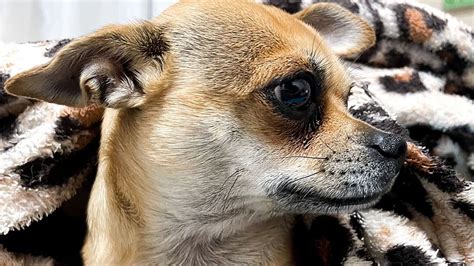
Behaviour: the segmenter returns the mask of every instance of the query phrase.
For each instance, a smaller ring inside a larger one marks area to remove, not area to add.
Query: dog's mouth
[[[376,204],[384,194],[385,194],[391,189],[393,182],[387,185],[382,189],[366,193],[356,196],[344,197],[344,192],[340,191],[341,195],[327,196],[311,188],[288,182],[283,182],[277,186],[277,187],[270,195],[288,209],[292,211],[306,213],[310,212],[327,213],[333,213],[343,211],[352,211],[370,207]],[[394,180],[396,176],[392,179]]]
[[[279,186],[276,193],[279,197],[283,197],[303,203],[309,203],[321,205],[328,205],[336,207],[347,206],[362,205],[366,205],[371,203],[375,203],[385,192],[374,193],[357,197],[330,197],[319,194],[321,193],[316,192],[293,185],[284,184]]]

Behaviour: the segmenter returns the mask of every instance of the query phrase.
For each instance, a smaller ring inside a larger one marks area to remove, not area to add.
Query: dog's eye
[[[316,100],[319,93],[319,83],[316,78],[314,78],[312,74],[306,73],[301,73],[289,78],[277,81],[273,85],[268,87],[267,94],[269,98],[275,106],[277,110],[290,119],[300,120],[317,115],[317,107]]]
[[[292,80],[286,81],[276,86],[274,89],[275,96],[278,101],[285,106],[292,109],[298,109],[305,106],[309,101],[311,97],[311,85],[307,80],[300,78]]]

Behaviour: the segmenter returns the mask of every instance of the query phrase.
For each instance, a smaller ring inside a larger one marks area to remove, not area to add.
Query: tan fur
[[[5,86],[10,93],[74,106],[99,103],[107,107],[103,121],[98,173],[92,192],[88,209],[88,234],[83,253],[86,265],[173,264],[294,264],[291,235],[295,213],[339,213],[368,206],[374,203],[337,206],[318,202],[304,210],[277,193],[280,184],[317,171],[312,177],[297,181],[300,187],[343,200],[372,189],[378,193],[390,187],[390,182],[383,184],[371,175],[387,166],[383,160],[367,168],[373,152],[366,142],[369,135],[381,133],[374,128],[353,118],[347,113],[345,104],[351,81],[325,38],[341,38],[337,34],[329,37],[328,29],[344,30],[356,37],[349,46],[336,50],[339,56],[353,56],[374,44],[374,34],[366,22],[335,5],[317,4],[293,16],[273,7],[260,5],[247,1],[181,1],[152,21],[126,26],[111,26],[70,43],[48,64],[13,77]],[[324,74],[319,99],[322,118],[317,128],[307,129],[305,124],[291,120],[279,114],[265,97],[265,87],[275,79],[293,75],[299,71],[316,72]],[[367,173],[344,175],[356,166],[366,169]],[[347,188],[359,183],[360,178],[368,187],[352,189]],[[318,25],[313,14],[324,17],[325,25]]]

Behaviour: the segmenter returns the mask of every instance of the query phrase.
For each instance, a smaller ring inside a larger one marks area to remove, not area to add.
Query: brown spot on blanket
[[[407,142],[407,154],[406,161],[408,165],[412,165],[415,166],[420,167],[428,172],[432,168],[436,166],[436,164],[415,144],[409,142],[408,144]]]
[[[407,8],[405,12],[405,17],[409,27],[409,35],[411,39],[416,43],[422,43],[431,38],[432,34],[433,34],[433,30],[428,27],[425,21],[424,14],[418,10],[413,8]]]
[[[437,188],[442,191],[448,193],[459,193],[466,189],[467,185],[466,181],[460,179],[456,176],[456,172],[451,168],[445,165],[438,159],[427,155],[423,150],[412,143],[408,143],[407,152],[406,164],[414,171],[416,175],[436,185]]]
[[[81,123],[84,127],[88,128],[92,125],[100,121],[101,120],[104,109],[104,108],[94,104],[95,105],[91,105],[81,108],[77,108],[71,107],[64,110],[64,115],[68,116],[73,119]]]

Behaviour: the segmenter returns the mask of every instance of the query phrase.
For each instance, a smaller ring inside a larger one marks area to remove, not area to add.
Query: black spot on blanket
[[[8,139],[14,132],[17,124],[17,115],[13,114],[7,114],[6,116],[0,117],[0,137],[4,139]],[[0,73],[0,105],[6,105],[11,102],[15,99],[18,99],[15,97],[7,94],[4,89],[4,85],[6,81],[6,80],[10,78],[10,75],[6,73]]]
[[[408,135],[408,131],[393,120],[392,119],[378,120],[374,119],[370,120],[366,121],[366,122],[379,129],[396,134],[401,135],[405,140],[409,140]]]
[[[458,143],[461,148],[465,151],[469,153],[474,152],[474,132],[472,132],[467,125],[454,127],[442,131],[435,129],[429,125],[423,124],[418,124],[408,127],[410,135],[414,140],[418,141],[428,148],[432,149],[438,145],[438,141],[441,137],[445,135],[449,137],[453,142]]]
[[[381,84],[383,85],[385,90],[389,92],[394,92],[403,94],[406,93],[411,93],[423,91],[428,90],[423,84],[420,79],[419,73],[415,72],[413,73],[404,73],[393,76],[384,76],[379,79]]]
[[[377,1],[365,1],[365,3],[371,14],[373,18],[373,26],[375,31],[376,37],[377,41],[378,40],[382,39],[382,37],[384,30],[384,25],[380,16],[377,10],[371,5],[374,3],[380,3]]]
[[[52,57],[62,48],[70,42],[73,40],[71,39],[65,39],[61,40],[54,46],[48,49],[47,50],[44,54],[45,57]]]
[[[373,103],[365,103],[360,107],[356,109],[355,108],[350,110],[353,116],[363,120],[364,119],[368,119],[368,116],[373,115],[377,115],[381,117],[384,117],[389,118],[389,116],[387,112],[381,107],[380,106]]]
[[[378,128],[382,130],[401,135],[403,137],[407,140],[409,139],[409,134],[407,130],[401,126],[394,120],[393,120],[383,108],[376,104],[372,103],[366,103],[361,106],[357,108],[350,108],[350,112],[353,116]]]
[[[460,211],[461,212],[468,216],[470,219],[474,221],[474,204],[461,200],[454,200],[452,203],[453,207],[459,209]]]
[[[463,125],[465,126],[454,127],[447,130],[445,134],[447,134],[453,141],[457,142],[462,149],[468,152],[474,152],[474,132],[471,131],[467,125]]]
[[[433,14],[429,14],[429,13],[422,9],[418,9],[419,11],[423,13],[425,22],[429,28],[433,29],[435,31],[440,32],[444,30],[447,24],[447,21],[438,17],[437,16]]]
[[[466,68],[468,64],[467,60],[461,57],[458,52],[457,48],[450,43],[444,43],[441,47],[436,53],[442,60],[446,62],[447,68],[452,70],[457,74],[462,74]]]
[[[99,144],[99,142],[97,138],[82,149],[68,154],[54,153],[52,157],[44,158],[38,158],[23,165],[16,168],[15,171],[20,175],[21,181],[21,185],[28,188],[34,188],[42,186],[52,186],[61,185],[67,182],[72,177],[80,173],[92,163],[96,163]]]
[[[424,265],[432,263],[427,255],[418,247],[408,245],[406,246],[401,245],[397,245],[386,252],[385,259],[390,263],[394,263],[406,265]]]
[[[449,166],[453,168],[455,168],[457,164],[456,160],[453,156],[455,155],[446,155],[448,156],[444,156],[440,158],[443,159],[444,163]]]
[[[293,249],[292,251],[295,259],[296,265],[312,265],[313,262],[317,260],[316,254],[313,250],[313,245],[312,240],[309,234],[309,229],[305,224],[302,216],[297,216],[293,230],[292,238],[293,244]]]
[[[3,91],[4,82],[5,84],[6,80],[10,78],[10,75],[8,73],[4,73],[0,72],[0,87]]]
[[[391,50],[387,52],[385,56],[385,61],[388,63],[387,67],[391,67],[398,68],[406,66],[408,66],[411,64],[411,60],[409,56],[394,49],[391,49]]]
[[[305,225],[301,217],[298,218],[293,231],[294,253],[296,259],[297,265],[339,265],[343,263],[346,258],[348,253],[353,247],[353,242],[350,231],[346,227],[342,226],[337,218],[328,216],[320,216],[315,218],[309,228]]]
[[[10,78],[10,75],[6,73],[0,73],[0,105],[6,104],[8,103],[12,100],[16,98],[16,97],[10,95],[5,92],[4,87],[6,80]]]
[[[459,80],[454,80],[452,79],[447,81],[445,86],[444,88],[444,92],[448,94],[453,94],[463,96],[468,98],[472,100],[474,100],[474,91],[473,89],[463,85]]]
[[[411,6],[409,6],[405,4],[401,4],[394,6],[392,10],[395,12],[396,20],[397,18],[397,24],[400,31],[400,39],[409,42],[409,27],[410,25],[406,20],[405,14],[406,10]]]
[[[368,262],[372,262],[371,266],[372,265],[377,265],[374,260],[369,253],[364,247],[363,249],[356,250],[356,256],[359,258],[364,260]]]
[[[318,256],[319,259],[312,264],[314,265],[341,265],[346,258],[348,253],[353,246],[353,241],[349,229],[341,225],[337,218],[328,216],[321,216],[314,219],[311,226],[310,233],[313,243],[314,251]]]
[[[353,62],[360,62],[367,63],[370,65],[379,65],[380,63],[381,62],[373,63],[373,59],[374,57],[380,49],[381,45],[381,41],[376,41],[375,45],[363,52],[357,59],[358,60],[350,60]]]
[[[382,199],[373,207],[386,211],[394,212],[398,215],[408,218],[408,219],[412,219],[412,215],[405,204],[397,198],[396,194],[392,192],[390,192],[382,197]]]
[[[440,190],[447,193],[459,193],[463,191],[467,186],[466,181],[460,179],[456,176],[456,172],[450,167],[443,164],[441,160],[434,158],[432,158],[433,165],[430,167],[429,171],[422,169],[412,169],[415,174],[420,177],[433,184]]]
[[[350,215],[350,224],[356,233],[357,237],[362,240],[364,236],[364,230],[363,226],[364,220],[360,213],[359,212],[355,212]]]
[[[16,121],[16,116],[14,115],[8,115],[8,116],[1,118],[0,119],[0,137],[4,139],[8,139],[13,133],[15,131]]]
[[[442,135],[442,132],[438,130],[434,130],[431,126],[422,124],[417,124],[419,125],[415,125],[407,127],[408,130],[412,139],[417,141],[430,150],[432,150],[437,144]]]
[[[434,214],[433,208],[430,202],[429,202],[427,193],[417,176],[407,167],[403,167],[392,189],[391,193],[396,194],[396,198],[401,201],[408,203],[420,213],[429,218],[432,218]]]
[[[0,137],[4,139],[8,139],[13,133],[15,130],[16,123],[17,119],[17,116],[11,114],[5,117],[1,118],[0,119]]]
[[[301,10],[301,0],[267,0],[266,3],[277,7],[286,11],[287,12],[292,14],[297,12]]]
[[[76,120],[72,119],[68,116],[64,116],[66,117],[61,117],[56,123],[55,135],[54,137],[56,141],[61,141],[65,140],[69,138],[74,134],[78,132],[83,129],[83,126]]]

